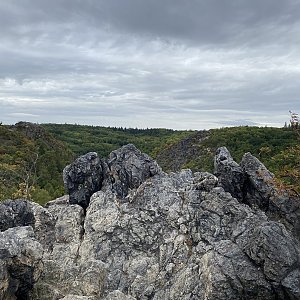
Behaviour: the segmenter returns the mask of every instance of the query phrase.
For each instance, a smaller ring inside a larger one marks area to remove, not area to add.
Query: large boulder
[[[113,152],[109,156],[107,163],[107,167],[105,176],[106,178],[103,184],[103,190],[111,190],[115,192],[119,198],[124,199],[128,194],[131,189],[135,189],[139,187],[145,180],[161,172],[161,169],[155,161],[147,155],[143,153],[139,150],[132,144],[128,144]]]
[[[274,189],[274,175],[255,157],[249,153],[246,153],[243,157],[241,161],[240,165],[246,176],[245,189],[244,201],[251,205],[255,205],[263,209],[268,209],[269,203],[269,199]]]
[[[65,188],[69,195],[69,200],[71,204],[78,204],[85,209],[89,204],[90,196],[95,192],[100,190],[102,186],[103,176],[103,172],[102,163],[96,152],[90,152],[78,158],[72,163],[66,167],[63,171],[63,177]]]
[[[245,177],[242,167],[237,163],[233,159],[230,153],[226,147],[221,147],[217,149],[216,154],[214,160],[214,174],[218,177],[219,185],[224,188],[225,191],[230,193],[231,195],[239,200],[243,200],[244,195],[243,194],[243,189]]]
[[[66,167],[63,172],[63,176],[65,187],[69,195],[69,202],[72,204],[78,204],[85,209],[88,207],[91,195],[100,190],[112,190],[117,194],[119,198],[124,199],[130,190],[136,188],[148,178],[162,171],[161,169],[153,159],[139,150],[133,144],[128,144],[117,150],[112,152],[107,160],[101,160],[95,152],[88,153],[78,158],[71,164]]]

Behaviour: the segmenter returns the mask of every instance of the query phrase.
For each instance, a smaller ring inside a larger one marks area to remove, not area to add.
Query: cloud
[[[295,0],[267,0],[239,1],[195,0],[185,1],[173,0],[157,1],[125,0],[121,1],[69,0],[54,1],[38,0],[0,1],[0,12],[3,17],[0,21],[1,44],[0,49],[0,120],[7,123],[17,122],[22,115],[40,122],[76,123],[136,127],[165,127],[181,129],[198,129],[239,124],[281,126],[289,119],[288,110],[300,111],[299,96],[300,55],[298,49],[300,34],[299,18],[300,2]]]

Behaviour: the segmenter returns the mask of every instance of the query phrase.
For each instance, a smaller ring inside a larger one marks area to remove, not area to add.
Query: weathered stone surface
[[[107,168],[105,174],[105,180],[103,184],[103,190],[111,190],[115,192],[120,198],[125,198],[130,190],[131,189],[138,188],[140,184],[149,178],[161,172],[161,169],[154,160],[147,155],[143,153],[139,150],[132,144],[128,144],[117,150],[112,152],[109,157],[107,161]]]
[[[91,152],[82,156],[77,159],[71,164],[65,167],[63,174],[63,178],[65,187],[69,194],[69,200],[71,204],[78,204],[85,208],[88,206],[90,197],[94,192],[99,191],[102,185],[103,175],[101,161],[96,152]]]
[[[0,231],[3,231],[13,227],[22,226],[33,226],[35,221],[34,220],[34,216],[31,203],[25,200],[19,199],[17,200],[7,200],[0,203]]]
[[[178,174],[160,174],[143,182],[136,191],[127,197],[127,202],[120,201],[114,193],[101,191],[93,195],[85,220],[85,234],[80,249],[80,257],[85,260],[91,258],[102,261],[107,265],[107,274],[104,280],[104,294],[118,290],[137,299],[276,299],[286,299],[287,289],[280,282],[290,275],[289,262],[298,270],[299,266],[299,244],[285,231],[271,231],[268,242],[265,241],[266,253],[278,256],[265,263],[265,268],[254,257],[256,242],[260,240],[256,233],[265,230],[267,224],[276,228],[282,226],[275,222],[269,224],[266,215],[259,211],[255,211],[248,206],[240,203],[220,187],[214,188],[216,182],[213,175],[201,173],[194,177],[191,172],[184,171]],[[275,270],[277,278],[271,276],[273,263],[277,265]],[[205,180],[214,184],[198,185]],[[291,299],[297,294],[294,288]],[[282,251],[276,252],[275,246]],[[285,272],[282,266],[287,266]]]
[[[229,152],[225,147],[221,147],[217,151],[215,159],[215,174],[218,178],[219,184],[226,191],[243,203],[245,203],[254,208],[258,208],[265,212],[271,220],[282,222],[296,237],[300,238],[300,201],[299,197],[294,196],[285,191],[278,188],[273,174],[255,157],[248,153],[244,155],[239,166],[232,158]]]
[[[235,174],[241,175],[241,169],[233,163],[224,149],[227,159],[220,160],[219,165],[226,161],[220,169],[219,178],[209,173],[193,173],[189,170],[168,174],[162,172],[155,162],[130,144],[112,153],[108,161],[102,161],[102,186],[86,201],[87,207],[69,203],[66,198],[58,199],[47,204],[47,208],[32,207],[35,229],[39,217],[43,221],[48,216],[53,225],[52,233],[53,237],[52,247],[48,247],[43,256],[44,270],[31,295],[32,300],[74,299],[103,300],[144,300],[149,299],[184,300],[193,299],[208,300],[239,299],[262,300],[280,300],[299,299],[300,263],[300,247],[299,242],[284,225],[269,218],[270,210],[266,210],[264,204],[259,207],[258,195],[268,198],[269,203],[275,193],[263,185],[270,183],[260,181],[255,170],[261,166],[249,156],[244,159],[242,166],[244,184],[242,188],[246,190],[247,201],[239,199],[241,185],[228,191],[218,185],[225,180],[222,176],[228,169],[230,177],[226,184],[241,184],[240,180],[234,178]],[[0,261],[0,287],[6,291],[6,279],[9,275],[8,270]],[[245,184],[253,184],[248,191]]]
[[[195,186],[196,187],[201,190],[209,191],[213,188],[217,186],[218,182],[218,178],[212,174],[211,174],[207,172],[195,172],[193,182]]]
[[[65,195],[50,201],[45,204],[45,208],[48,208],[52,206],[56,206],[59,207],[61,205],[65,206],[66,205],[69,203],[69,195]]]
[[[226,147],[221,147],[217,149],[214,161],[214,174],[218,177],[219,185],[224,188],[225,191],[230,193],[231,195],[239,200],[243,200],[244,196],[243,193],[243,189],[245,177],[243,169],[234,161]]]
[[[34,292],[33,299],[59,299],[70,294],[80,296],[84,296],[91,297],[85,299],[98,299],[102,290],[103,283],[103,279],[105,272],[105,265],[103,262],[90,259],[80,261],[79,248],[80,248],[84,232],[83,224],[84,220],[84,211],[82,207],[78,205],[62,204],[60,200],[56,204],[52,202],[48,209],[56,216],[55,233],[55,242],[52,251],[45,253],[44,258],[44,271],[40,281],[36,284]]]
[[[281,281],[285,279],[291,271],[296,269],[299,270],[299,245],[288,233],[283,225],[276,222],[267,222],[263,223],[252,231],[252,235],[244,246],[244,249],[247,254],[257,265],[261,267],[265,275],[266,279],[272,281],[274,289],[281,285]]]
[[[282,282],[283,287],[284,285],[285,291],[290,299],[297,300],[295,299],[300,299],[300,273],[299,269],[298,269],[291,271],[285,278]]]
[[[126,295],[118,290],[117,290],[115,291],[114,291],[108,294],[106,298],[104,299],[107,300],[134,300],[136,299],[128,295]]]
[[[272,185],[274,179],[274,175],[270,172],[267,169],[257,158],[253,156],[249,153],[246,153],[243,157],[240,164],[246,176],[245,190],[244,201],[251,205],[255,205],[266,210],[268,209],[269,205],[269,199],[271,195],[274,188]]]
[[[51,249],[54,241],[53,235],[54,231],[54,220],[52,214],[48,210],[37,204],[32,202],[21,199],[15,200],[7,200],[0,203],[0,230],[3,231],[9,228],[20,226],[33,226],[37,240],[47,249]]]
[[[300,238],[300,201],[299,197],[291,196],[287,191],[283,191],[278,188],[274,180],[274,175],[268,171],[266,167],[255,157],[249,153],[245,153],[240,164],[245,174],[244,193],[244,202],[252,206],[256,206],[266,212],[271,219],[281,222],[299,238]]]
[[[18,227],[8,229],[4,232],[0,232],[0,299],[6,300],[25,299],[30,299],[30,293],[34,285],[39,278],[43,267],[42,261],[43,249],[40,243],[38,243],[34,237],[34,233],[32,227],[28,226]]]

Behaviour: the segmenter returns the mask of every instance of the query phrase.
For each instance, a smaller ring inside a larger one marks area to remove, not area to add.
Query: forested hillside
[[[186,137],[190,136],[194,132],[190,131],[177,131],[169,129],[160,129],[162,128],[148,129],[120,128],[114,127],[88,126],[82,125],[60,124],[43,124],[42,126],[56,138],[59,140],[64,142],[77,156],[93,151],[97,152],[101,158],[108,156],[110,152],[119,148],[124,145],[131,143],[133,144],[143,152],[155,157],[158,151],[165,148],[166,145],[170,145],[175,143]]]
[[[64,194],[62,175],[62,169],[76,157],[91,151],[97,152],[101,158],[107,157],[111,151],[115,150],[126,144],[131,143],[144,152],[155,158],[165,171],[176,171],[183,168],[190,168],[195,171],[213,171],[213,159],[216,149],[221,146],[226,146],[230,151],[234,159],[239,162],[244,152],[250,152],[257,157],[278,177],[296,191],[300,193],[300,148],[299,137],[296,130],[285,128],[236,127],[199,131],[177,131],[166,129],[133,129],[63,124],[48,124],[38,125],[24,122],[20,122],[13,126],[0,125],[0,199],[26,197],[42,204],[49,200]]]
[[[8,198],[29,198],[40,203],[43,203],[61,195],[64,194],[63,183],[61,173],[65,165],[69,163],[74,157],[73,152],[61,142],[56,139],[42,127],[35,124],[24,122],[20,122],[13,126],[0,125],[0,200]]]

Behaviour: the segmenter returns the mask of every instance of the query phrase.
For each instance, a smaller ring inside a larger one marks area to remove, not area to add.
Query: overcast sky
[[[0,0],[0,122],[12,124],[21,120],[42,123],[71,123],[145,128],[150,127],[164,127],[178,129],[204,129],[237,125],[282,126],[289,121],[289,109],[300,113],[300,0]]]

